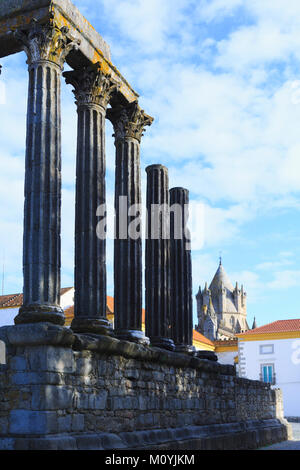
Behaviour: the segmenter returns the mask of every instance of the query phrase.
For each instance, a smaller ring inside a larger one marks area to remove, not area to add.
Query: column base
[[[206,359],[217,362],[218,361],[218,357],[217,356],[213,351],[203,350],[199,350],[194,353],[195,357],[202,359]]]
[[[149,338],[147,338],[142,330],[115,330],[115,335],[118,339],[137,343],[145,345],[149,345],[150,343]]]
[[[21,324],[34,323],[47,322],[63,326],[65,322],[65,317],[63,309],[59,306],[44,305],[36,304],[31,305],[23,306],[19,309],[18,315],[14,318],[14,322],[16,325]]]
[[[151,347],[152,346],[172,351],[175,351],[175,345],[172,339],[161,337],[152,337],[154,338],[150,338]]]
[[[179,353],[191,354],[192,355],[196,353],[196,350],[194,346],[190,345],[180,344],[176,344],[175,347],[175,351]]]
[[[83,318],[77,317],[72,320],[71,327],[72,330],[77,333],[88,333],[113,336],[113,331],[112,324],[108,320],[104,318]]]

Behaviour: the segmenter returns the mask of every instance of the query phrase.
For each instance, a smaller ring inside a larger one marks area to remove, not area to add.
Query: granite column
[[[136,101],[130,104],[113,106],[107,112],[107,116],[113,124],[116,150],[115,204],[115,229],[114,252],[114,309],[115,333],[119,338],[140,343],[149,343],[142,330],[142,253],[141,200],[140,147],[141,139],[145,126],[150,125],[154,119],[146,115]]]
[[[181,188],[172,188],[170,191],[170,216],[171,250],[171,300],[172,322],[172,337],[176,347],[177,352],[193,353],[195,349],[193,346],[193,311],[192,288],[192,265],[191,258],[190,233],[187,226],[189,199],[189,193],[187,189]]]
[[[109,334],[112,330],[111,324],[106,317],[107,295],[106,286],[106,190],[105,177],[106,169],[105,146],[105,123],[106,109],[111,95],[117,87],[110,77],[104,74],[97,64],[89,67],[63,73],[67,83],[73,84],[77,107],[78,119],[77,147],[76,182],[75,237],[75,283],[74,316],[71,327],[74,331],[79,332]]]
[[[145,279],[146,288],[145,291],[146,305],[146,335],[149,337],[151,345],[171,350],[175,349],[173,340],[171,338],[170,281],[170,219],[169,196],[168,173],[167,168],[162,165],[151,165],[146,168],[147,176],[147,219],[146,242]]]
[[[49,24],[41,25],[33,20],[29,31],[16,31],[15,36],[22,44],[28,58],[29,72],[29,90],[28,99],[25,174],[24,232],[23,247],[23,274],[24,278],[23,303],[16,318],[14,323],[49,322],[60,324],[64,324],[64,313],[60,305],[60,287],[61,243],[60,239],[61,225],[61,106],[60,98],[61,90],[61,74],[66,56],[74,48],[78,47],[79,41],[75,41],[68,36],[68,28],[58,28],[51,20]]]

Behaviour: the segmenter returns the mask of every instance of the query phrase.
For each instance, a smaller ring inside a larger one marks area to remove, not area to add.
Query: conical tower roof
[[[223,267],[221,260],[218,268],[211,283],[209,288],[212,293],[214,293],[218,292],[221,287],[225,288],[231,292],[233,292],[234,288],[226,272]]]

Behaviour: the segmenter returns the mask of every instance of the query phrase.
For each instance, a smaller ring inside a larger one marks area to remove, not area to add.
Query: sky
[[[280,319],[300,318],[300,142],[299,133],[300,111],[300,2],[296,0],[140,0],[72,0],[110,46],[112,61],[139,95],[140,106],[155,119],[143,137],[141,151],[143,198],[145,203],[146,165],[160,163],[168,167],[170,187],[183,186],[190,190],[193,261],[193,294],[212,280],[221,256],[223,265],[233,284],[237,281],[247,292],[248,324],[252,326],[254,315],[258,326]],[[22,291],[22,234],[27,87],[28,81],[25,53],[1,59],[2,73],[0,80],[0,235],[1,293],[8,294]],[[62,286],[73,286],[75,156],[77,119],[72,86],[62,83],[62,162],[63,180],[62,203]],[[114,189],[114,148],[111,123],[107,121],[107,201],[112,206]],[[113,296],[113,243],[109,238],[107,256],[108,294]],[[194,301],[194,323],[196,323],[196,306]]]

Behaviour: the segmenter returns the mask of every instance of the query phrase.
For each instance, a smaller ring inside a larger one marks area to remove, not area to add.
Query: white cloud
[[[134,42],[136,48],[144,51],[144,54],[151,53],[156,53],[162,50],[166,45],[165,39],[170,31],[171,26],[180,22],[182,18],[181,14],[181,10],[186,3],[182,0],[177,0],[175,4],[173,1],[167,0],[163,2],[159,0],[134,0],[102,0],[102,5],[106,14],[112,23],[117,26],[121,35]]]
[[[280,260],[278,261],[273,261],[265,262],[261,263],[256,266],[256,269],[260,271],[269,271],[274,272],[274,270],[282,267],[285,266],[293,264],[294,263],[290,260]]]
[[[229,39],[225,39],[219,42],[218,47],[219,56],[216,59],[216,65],[227,69],[232,68],[237,71],[249,73],[248,67],[256,67],[261,64],[267,64],[276,60],[286,60],[291,53],[295,51],[294,47],[299,47],[299,39],[292,37],[287,33],[284,33],[279,30],[276,24],[265,23],[260,25],[246,26],[232,33]]]
[[[232,14],[236,8],[242,6],[245,2],[242,0],[203,0],[198,3],[198,9],[197,7],[199,18],[207,22],[216,21],[220,21],[225,17]]]
[[[300,271],[298,270],[281,270],[283,271],[278,271],[274,272],[274,279],[270,282],[267,283],[266,286],[269,289],[289,289],[293,287],[299,287],[300,285]]]
[[[300,107],[295,104],[298,94],[294,78],[281,75],[279,84],[261,87],[262,82],[266,85],[273,72],[268,68],[268,61],[286,57],[287,52],[298,50],[297,43],[288,26],[294,19],[297,6],[294,1],[291,8],[283,8],[283,4],[269,6],[270,12],[258,2],[222,1],[201,2],[198,9],[195,2],[164,2],[162,7],[156,0],[152,2],[139,1],[134,3],[128,0],[119,2],[121,8],[113,8],[114,4],[105,0],[103,4],[105,13],[113,24],[118,24],[125,49],[121,47],[125,66],[125,76],[133,79],[134,85],[141,93],[140,101],[144,109],[155,117],[155,123],[146,133],[142,148],[143,154],[153,162],[161,158],[174,174],[179,162],[189,161],[184,166],[183,173],[189,178],[196,193],[215,202],[220,198],[226,198],[236,203],[251,199],[257,202],[278,193],[285,197],[292,190],[299,191],[299,184],[296,176],[298,167],[298,125],[300,114]],[[233,14],[242,3],[244,8],[256,23],[238,26],[228,38],[217,40],[207,36],[200,45],[217,46],[214,56],[215,64],[226,66],[226,73],[216,73],[211,64],[201,63],[203,47],[198,47],[197,32],[201,35],[201,20]],[[180,46],[188,25],[194,34],[188,39],[190,56],[186,56]],[[284,9],[284,28],[278,24],[280,9]],[[177,45],[176,56],[173,55],[172,43]],[[129,38],[134,39],[136,44],[124,43]],[[249,77],[249,67],[250,61],[253,66]],[[180,31],[178,36],[174,39],[175,30]],[[157,55],[157,45],[163,52]],[[277,75],[282,73],[274,67]],[[197,181],[201,177],[201,186]],[[145,42],[149,45],[144,49]]]

